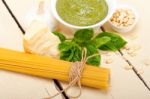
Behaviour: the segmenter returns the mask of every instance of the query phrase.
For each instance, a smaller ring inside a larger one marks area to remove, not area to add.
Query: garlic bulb
[[[47,0],[40,0],[37,6],[36,7],[35,5],[23,20],[24,25],[23,23],[23,25],[25,29],[28,29],[32,21],[40,21],[46,23],[51,31],[52,31],[56,28],[57,24],[57,23],[56,19],[52,16],[50,9],[50,4],[48,3],[51,3]]]

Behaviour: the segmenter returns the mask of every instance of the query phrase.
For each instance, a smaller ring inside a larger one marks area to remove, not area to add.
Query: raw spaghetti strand
[[[82,75],[82,73],[84,70],[84,69],[86,62],[88,59],[98,55],[100,54],[95,54],[91,56],[87,57],[86,54],[87,56],[87,50],[85,47],[82,52],[82,57],[81,62],[76,62],[72,63],[72,65],[70,69],[69,76],[69,84],[64,90],[60,91],[56,94],[50,97],[44,99],[51,99],[59,95],[63,92],[67,92],[69,88],[73,87],[76,83],[77,84],[79,88],[79,94],[75,96],[69,95],[68,94],[69,98],[77,98],[81,96],[82,92],[82,88],[80,80]]]
[[[71,68],[74,72],[73,74],[69,74],[72,75],[77,74],[77,75],[77,79],[75,76],[76,79],[73,79],[72,80],[75,81],[79,78],[78,82],[72,83],[69,85],[72,86],[76,84],[80,85],[80,83],[85,86],[105,90],[107,90],[109,86],[109,78],[110,70],[106,68],[101,68],[87,65],[85,63],[88,58],[88,57],[83,56],[87,54],[83,54],[82,62],[78,62],[74,63],[69,62],[55,59],[49,57],[36,55],[11,50],[0,48],[0,70],[5,70],[23,74],[40,77],[51,79],[56,79],[62,81],[68,82],[70,81],[71,82],[71,79],[69,80],[69,76],[68,75]],[[84,66],[84,70],[79,67],[80,66],[80,65]],[[80,74],[80,76],[77,73],[81,73],[79,72],[81,72],[82,76]],[[77,70],[78,70],[75,74],[76,70],[75,72],[74,69]],[[77,69],[79,68],[82,70],[80,70]],[[70,87],[66,88],[69,89]],[[84,51],[83,53],[85,53]],[[70,67],[72,66],[74,67]]]

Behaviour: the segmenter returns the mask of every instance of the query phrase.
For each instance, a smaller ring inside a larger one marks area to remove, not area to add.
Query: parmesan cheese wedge
[[[47,24],[44,23],[40,21],[33,21],[30,25],[30,26],[27,30],[25,35],[24,36],[24,48],[26,52],[40,55],[49,56],[53,57],[58,58],[59,54],[58,46],[60,42],[59,38],[49,31],[49,29],[47,25]]]

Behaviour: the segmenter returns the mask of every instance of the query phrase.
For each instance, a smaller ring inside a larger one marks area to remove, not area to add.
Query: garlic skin
[[[43,23],[45,22],[37,21],[33,21],[30,25],[30,26],[27,30],[25,35],[24,36],[24,42],[23,40],[25,52],[32,53],[32,54],[36,54],[45,56],[49,56],[55,58],[59,58],[59,53],[58,46],[60,43],[60,42],[59,38],[52,33],[50,31],[47,25],[48,24]]]
[[[35,7],[34,5],[30,12],[24,17],[23,22],[23,28],[24,26],[25,30],[28,29],[32,21],[40,21],[46,23],[51,31],[55,30],[55,29],[58,24],[57,20],[52,16],[50,9],[50,4],[49,0],[43,0],[39,1],[39,2]]]

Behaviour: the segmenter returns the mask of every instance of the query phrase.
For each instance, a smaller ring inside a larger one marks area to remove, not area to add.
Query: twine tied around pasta
[[[79,88],[79,94],[75,96],[69,95],[68,94],[66,95],[70,98],[76,98],[80,97],[82,93],[82,88],[81,83],[80,79],[81,81],[82,72],[84,71],[85,65],[88,59],[94,57],[94,56],[98,56],[100,54],[95,54],[91,56],[87,57],[87,50],[85,47],[82,51],[82,57],[80,62],[76,62],[72,63],[72,65],[69,72],[69,82],[68,86],[64,89],[60,91],[54,95],[47,98],[43,98],[46,99],[50,99],[54,98],[64,92],[67,92],[68,90],[69,89],[75,85],[77,84]]]

